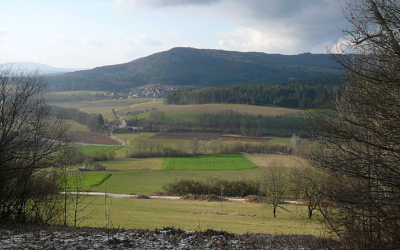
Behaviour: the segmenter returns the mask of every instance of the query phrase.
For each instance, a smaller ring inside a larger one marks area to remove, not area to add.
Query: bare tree
[[[325,173],[318,169],[308,166],[301,166],[293,169],[291,173],[291,188],[295,194],[305,201],[308,209],[308,218],[312,220],[313,211],[318,210],[321,206],[323,201],[325,201],[327,190],[326,190],[328,182],[329,182],[328,177]]]
[[[264,185],[267,192],[268,198],[268,204],[272,206],[273,208],[273,214],[275,219],[276,217],[276,213],[278,208],[282,208],[285,209],[280,205],[283,203],[282,199],[285,192],[287,188],[288,184],[286,180],[286,177],[282,169],[277,167],[270,167],[265,171],[265,175],[263,179],[265,181]]]
[[[91,204],[91,201],[87,201],[87,196],[83,195],[82,193],[85,187],[86,176],[85,171],[76,170],[69,176],[68,180],[70,183],[69,188],[69,192],[70,203],[73,209],[69,209],[69,214],[72,220],[75,228],[83,221],[89,218],[94,212],[94,210],[90,210],[88,209]]]
[[[350,45],[342,50],[351,52],[333,55],[334,59],[342,65],[345,70],[345,83],[342,89],[342,96],[339,100],[335,95],[329,108],[310,116],[310,130],[313,136],[321,141],[320,148],[310,156],[315,166],[325,169],[348,181],[328,191],[330,202],[337,204],[335,210],[340,212],[324,215],[335,232],[342,237],[357,242],[363,249],[400,248],[400,240],[400,122],[400,0],[354,0],[345,7],[344,12],[345,17],[351,24],[350,28],[343,31],[344,38]]]
[[[189,141],[189,147],[193,155],[196,155],[200,147],[200,143],[198,139],[195,138]]]
[[[35,203],[37,197],[46,193],[37,193],[38,187],[45,179],[41,178],[41,173],[52,168],[59,169],[57,153],[69,147],[68,143],[68,125],[59,117],[51,115],[50,109],[45,103],[44,97],[45,85],[45,78],[37,72],[13,71],[11,65],[2,64],[0,68],[0,205],[0,219],[14,219],[18,221],[28,221],[34,219],[32,210],[37,207]],[[49,192],[54,192],[54,189],[48,189]]]

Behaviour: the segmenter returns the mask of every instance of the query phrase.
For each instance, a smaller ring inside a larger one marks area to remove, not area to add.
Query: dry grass
[[[288,155],[273,155],[255,154],[251,154],[243,153],[244,156],[250,161],[254,164],[260,167],[290,167],[301,166],[307,163],[306,162],[303,158],[301,158],[296,156]]]
[[[122,159],[116,159],[109,161],[99,162],[97,163],[102,164],[106,166],[107,170],[161,170],[164,164],[165,160],[165,158],[126,158]]]
[[[250,233],[289,234],[308,234],[320,236],[324,234],[324,230],[322,226],[314,220],[309,221],[306,217],[307,208],[303,206],[283,205],[287,210],[278,210],[277,214],[277,218],[273,218],[272,208],[263,204],[241,203],[223,202],[223,211],[221,211],[221,202],[167,201],[163,200],[108,198],[107,204],[109,204],[110,211],[110,217],[114,227],[142,229],[153,229],[168,226],[173,226],[181,228],[185,230],[194,230],[200,226],[201,229],[208,229],[223,230],[232,233],[237,233],[241,234]],[[89,226],[100,227],[105,225],[104,216],[104,197],[94,197],[88,209],[95,211],[95,215],[83,222],[80,226]],[[237,216],[237,214],[247,214],[256,216]],[[224,213],[228,215],[216,214],[220,212]]]

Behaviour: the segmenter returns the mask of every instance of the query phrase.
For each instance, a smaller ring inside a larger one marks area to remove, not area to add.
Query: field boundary
[[[80,195],[95,196],[100,196],[112,198],[116,198],[137,199],[141,199],[138,197],[142,195],[121,194],[115,193],[93,192],[79,192]],[[182,200],[182,196],[145,196],[149,199],[155,200],[180,201],[191,201],[189,200]],[[249,203],[251,202],[246,202],[246,198],[230,198],[224,197],[224,201],[222,202],[244,203]],[[304,205],[305,203],[301,201],[289,200],[287,201],[283,201],[284,204],[291,205]],[[77,193],[72,191],[70,192],[60,192],[60,194],[70,194],[74,195]],[[191,200],[197,202],[203,202],[201,201]]]

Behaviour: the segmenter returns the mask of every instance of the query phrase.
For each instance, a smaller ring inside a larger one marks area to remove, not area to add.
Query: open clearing
[[[164,165],[163,170],[209,170],[213,171],[234,170],[248,169],[257,168],[257,166],[252,163],[244,157],[239,153],[234,154],[210,155],[195,156],[187,157],[167,157]]]
[[[151,139],[157,139],[180,140],[189,140],[196,139],[204,141],[218,140],[227,141],[237,141],[260,142],[266,142],[272,139],[272,138],[247,137],[243,136],[227,136],[222,134],[216,133],[212,133],[190,132],[183,132],[179,133],[167,132],[160,132],[148,138]]]

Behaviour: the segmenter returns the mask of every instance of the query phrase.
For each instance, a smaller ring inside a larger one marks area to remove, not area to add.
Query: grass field
[[[113,193],[130,194],[130,193],[151,195],[154,192],[163,191],[163,185],[184,179],[202,180],[207,181],[211,179],[232,180],[258,180],[264,175],[268,167],[272,166],[276,166],[284,171],[288,175],[298,161],[302,162],[302,159],[297,157],[274,155],[246,155],[247,158],[259,167],[257,168],[237,170],[221,171],[193,170],[161,170],[164,164],[164,158],[130,159],[116,159],[99,163],[105,165],[109,171],[95,172],[89,172],[86,174],[103,174],[112,173],[112,177],[107,180],[107,191]],[[104,183],[91,189],[94,191],[104,192],[105,188]],[[284,196],[290,197],[290,192]]]
[[[66,102],[55,102],[51,104],[61,107],[68,108],[76,108],[88,113],[101,114],[106,119],[110,121],[114,120],[114,114],[112,113],[112,109],[118,110],[126,108],[132,105],[135,106],[143,103],[150,102],[154,99],[145,98],[140,99],[128,100],[114,100],[92,101]]]
[[[232,170],[236,170],[257,168],[257,166],[252,163],[244,157],[239,153],[234,154],[214,155],[195,156],[189,157],[167,157],[164,165],[162,169],[165,170],[210,170],[215,171]]]
[[[289,205],[283,205],[286,210],[280,209],[277,213],[277,218],[273,218],[272,208],[262,204],[223,203],[223,212],[221,216],[221,203],[217,202],[164,201],[160,200],[116,199],[107,198],[107,210],[111,219],[113,227],[118,228],[152,229],[172,226],[186,230],[203,230],[210,229],[227,231],[231,233],[243,234],[250,233],[284,234],[313,235],[322,236],[324,233],[323,227],[314,220],[310,221],[306,219],[306,207]],[[104,197],[96,197],[88,199],[90,204],[86,211],[80,213],[84,216],[84,212],[93,211],[93,215],[82,222],[79,226],[102,227],[106,226],[104,210],[105,208],[105,202]]]
[[[194,120],[192,119],[202,113],[198,112],[194,112],[188,113],[181,112],[179,113],[167,113],[166,116],[167,120],[175,120],[180,119],[189,121]],[[146,114],[142,114],[137,116],[138,119],[142,119],[144,118],[148,119],[150,118],[150,114],[148,113]],[[136,117],[132,116],[124,116],[124,119],[127,120],[133,119]]]
[[[85,125],[81,124],[71,120],[66,121],[71,125],[69,129],[72,132],[81,131],[85,131],[89,132],[91,131],[89,127]]]
[[[110,161],[98,162],[98,163],[106,166],[107,170],[161,170],[164,164],[165,160],[165,158],[124,158],[122,159],[115,159]]]
[[[248,154],[244,153],[243,155],[250,161],[256,165],[260,167],[285,167],[292,168],[297,166],[301,166],[306,164],[306,161],[302,158],[290,155],[275,155],[253,154]]]
[[[95,173],[102,174],[106,174],[110,173],[113,175],[107,181],[107,185],[104,183],[91,189],[92,191],[104,192],[106,187],[108,192],[113,193],[128,194],[132,193],[137,194],[143,194],[150,195],[154,192],[163,191],[163,186],[167,183],[172,183],[179,180],[184,179],[202,180],[206,181],[211,178],[215,179],[217,178],[225,180],[245,180],[243,179],[254,180],[260,178],[266,169],[260,168],[256,168],[254,169],[235,170],[227,171],[206,171],[184,170],[165,170],[161,171],[151,170],[135,170],[113,171],[100,171]]]
[[[68,176],[67,185],[68,188],[73,190],[78,188],[82,190],[86,189],[84,190],[90,189],[101,184],[110,177],[111,177],[111,174],[107,174],[103,173],[101,174],[97,173],[93,174],[86,174],[86,172],[81,172],[83,173],[78,173],[71,175]]]

